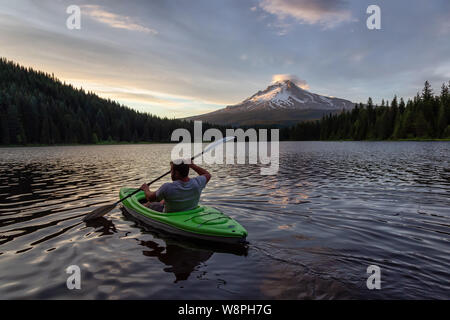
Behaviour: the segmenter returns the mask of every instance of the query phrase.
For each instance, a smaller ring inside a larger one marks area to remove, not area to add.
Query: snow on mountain
[[[277,82],[269,86],[264,90],[257,93],[237,105],[229,106],[226,109],[232,109],[241,108],[247,110],[270,109],[274,110],[279,108],[286,109],[309,110],[336,110],[349,109],[353,108],[354,104],[347,100],[322,96],[300,88],[291,81],[286,79],[285,81]]]
[[[277,124],[289,125],[301,121],[318,119],[328,113],[334,113],[353,108],[355,104],[350,101],[333,97],[328,97],[313,93],[299,87],[290,80],[284,80],[273,83],[264,90],[260,91],[238,104],[234,105],[209,113],[197,116],[186,118],[188,120],[200,120],[218,124],[229,125]]]

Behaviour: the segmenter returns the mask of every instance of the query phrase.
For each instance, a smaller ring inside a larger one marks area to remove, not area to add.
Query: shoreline
[[[14,145],[0,145],[0,148],[14,148],[29,147],[33,148],[42,147],[51,147],[72,146],[95,146],[116,145],[130,145],[143,144],[141,145],[150,144],[166,144],[177,143],[175,142],[104,142],[100,143],[93,143],[83,144],[79,143],[67,144],[36,144]]]
[[[75,143],[73,144],[36,144],[14,145],[0,145],[0,148],[19,148],[24,147],[28,148],[47,147],[75,146],[93,146],[126,145],[134,145],[167,144],[174,144],[179,142],[167,141],[169,142],[103,142],[95,144],[94,143],[86,144]],[[279,142],[301,142],[305,141],[312,142],[450,142],[450,138],[436,139],[428,139],[424,138],[420,139],[414,139],[408,139],[386,140],[347,140],[343,139],[339,140],[282,140]],[[206,141],[202,143],[207,143],[210,141]]]

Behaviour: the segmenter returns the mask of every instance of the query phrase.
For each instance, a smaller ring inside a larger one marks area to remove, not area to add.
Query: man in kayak
[[[175,161],[176,163],[171,162],[171,175],[172,183],[165,183],[156,192],[151,192],[147,184],[143,184],[140,189],[144,191],[148,202],[145,205],[153,210],[163,212],[175,212],[191,210],[197,208],[200,197],[202,191],[211,178],[211,174],[206,170],[192,163],[188,164],[182,161]],[[193,178],[189,178],[189,170],[191,167],[199,176]]]

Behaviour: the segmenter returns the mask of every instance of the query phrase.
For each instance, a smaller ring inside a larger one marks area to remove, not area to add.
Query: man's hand
[[[208,183],[211,178],[211,174],[206,170],[198,166],[193,163],[190,163],[189,166],[192,169],[198,174],[206,177],[206,183]]]
[[[147,201],[148,201],[152,202],[156,200],[156,192],[151,192],[148,185],[147,184],[143,184],[140,188],[141,191],[142,189],[145,193],[145,194]]]

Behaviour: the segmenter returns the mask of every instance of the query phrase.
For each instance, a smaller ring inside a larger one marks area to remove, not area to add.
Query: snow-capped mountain
[[[289,124],[305,120],[319,119],[323,114],[340,112],[345,109],[350,109],[354,107],[354,103],[347,100],[319,95],[300,88],[290,80],[284,80],[273,84],[269,86],[264,90],[260,91],[238,104],[230,106],[220,110],[202,115],[186,118],[190,120],[200,120],[212,123],[228,125],[245,125],[278,123],[279,124]]]
[[[241,111],[248,110],[270,110],[281,109],[304,110],[314,109],[317,110],[330,110],[339,111],[343,109],[350,109],[354,107],[353,103],[347,100],[322,96],[300,88],[291,81],[290,79],[270,85],[264,90],[257,93],[239,104],[232,106],[228,106],[227,109],[235,109],[239,108]]]

